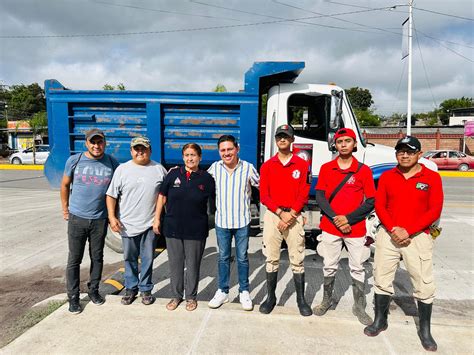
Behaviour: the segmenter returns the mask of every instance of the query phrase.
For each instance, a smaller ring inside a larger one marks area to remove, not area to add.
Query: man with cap
[[[341,128],[334,135],[335,147],[338,153],[337,158],[321,166],[316,189],[316,200],[321,210],[322,216],[320,227],[322,233],[318,238],[319,242],[317,248],[318,253],[323,259],[323,273],[324,277],[323,286],[323,302],[313,309],[314,314],[320,316],[324,315],[330,307],[338,265],[343,247],[347,248],[354,300],[353,313],[363,325],[371,324],[372,320],[365,311],[366,304],[365,291],[365,269],[363,263],[370,257],[370,249],[366,244],[366,233],[365,218],[374,209],[375,191],[374,182],[370,168],[366,165],[357,161],[353,154],[357,149],[356,133],[351,129],[347,128]]]
[[[434,242],[430,234],[430,226],[440,218],[443,201],[443,194],[441,178],[438,173],[430,170],[418,162],[422,155],[421,145],[417,137],[407,136],[398,141],[395,147],[398,166],[382,174],[379,183],[376,195],[375,209],[382,225],[377,234],[374,264],[375,319],[373,323],[364,329],[364,333],[369,336],[376,336],[388,327],[387,318],[391,297],[394,293],[393,282],[400,260],[402,259],[409,274],[413,287],[413,296],[418,300],[419,326],[419,336],[423,347],[429,351],[437,351],[437,345],[431,334],[430,328],[432,307],[435,290],[432,259]]]
[[[152,276],[155,241],[155,235],[152,229],[159,189],[166,175],[165,167],[151,159],[151,142],[146,136],[132,138],[130,152],[133,159],[121,165],[116,171],[107,192],[107,205],[110,227],[121,234],[124,253],[125,271],[125,282],[126,292],[120,303],[124,305],[130,305],[136,298],[140,290],[143,305],[151,305],[155,299],[151,292],[153,288]],[[140,270],[138,260],[141,259]],[[117,212],[117,199],[119,208]]]
[[[283,239],[287,243],[290,262],[293,273],[297,298],[297,304],[301,315],[308,316],[312,314],[311,309],[306,302],[304,297],[305,279],[304,269],[305,245],[305,236],[303,219],[301,212],[307,202],[310,187],[309,182],[309,167],[307,162],[292,153],[291,146],[294,140],[294,131],[292,126],[286,124],[278,127],[275,133],[275,139],[278,150],[277,154],[262,165],[260,173],[260,195],[261,201],[267,209],[264,215],[263,244],[263,253],[266,258],[266,269],[267,299],[260,305],[259,312],[266,314],[270,313],[276,305],[275,289],[276,289],[281,247]]]
[[[93,304],[100,305],[106,301],[98,292],[103,268],[103,253],[105,238],[107,231],[106,191],[112,178],[114,171],[119,165],[116,159],[105,153],[106,142],[104,133],[98,129],[90,129],[85,134],[85,143],[87,151],[73,155],[67,160],[60,190],[63,218],[68,221],[68,258],[66,272],[67,293],[69,301],[69,311],[75,315],[82,311],[79,298],[80,270],[86,243],[89,242],[89,252],[91,261],[90,270],[90,280],[88,284],[88,291],[89,297]]]

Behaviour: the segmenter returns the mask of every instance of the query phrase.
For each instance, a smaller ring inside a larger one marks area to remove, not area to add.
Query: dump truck
[[[365,142],[350,103],[343,89],[335,84],[318,84],[294,83],[305,66],[305,62],[257,62],[245,73],[243,90],[236,92],[197,92],[74,90],[67,89],[54,79],[45,81],[50,152],[44,171],[51,186],[58,187],[62,177],[65,163],[69,156],[85,149],[84,132],[92,128],[98,128],[104,131],[107,141],[107,153],[113,155],[120,163],[130,159],[130,140],[137,135],[148,135],[152,144],[152,159],[169,168],[182,163],[181,149],[184,144],[194,141],[202,147],[203,157],[201,165],[204,169],[219,158],[216,141],[223,134],[235,135],[240,145],[240,157],[258,167],[277,152],[273,133],[279,125],[291,123],[295,131],[295,140],[293,146],[298,155],[307,160],[311,170],[312,178],[310,196],[314,197],[317,178],[321,165],[335,157],[333,135],[341,127],[351,128],[356,132],[358,141],[357,159],[370,167],[376,183],[383,172],[394,167],[396,162],[393,148]],[[107,244],[120,251],[121,238],[109,235]],[[316,228],[319,220],[309,213],[308,229]],[[373,235],[376,218],[372,215],[373,224],[369,221],[369,231]],[[308,210],[318,210],[311,197]],[[431,161],[423,162],[435,171],[436,167]]]

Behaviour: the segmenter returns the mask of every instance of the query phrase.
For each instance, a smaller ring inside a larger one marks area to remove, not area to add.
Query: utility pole
[[[408,88],[407,93],[408,91],[407,106],[407,135],[411,135],[411,125],[412,103],[412,10],[413,0],[408,0],[409,12],[408,35]]]

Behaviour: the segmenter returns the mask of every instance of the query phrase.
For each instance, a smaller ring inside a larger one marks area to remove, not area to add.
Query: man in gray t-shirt
[[[139,291],[141,291],[142,303],[146,305],[152,304],[155,299],[151,293],[153,288],[152,275],[155,235],[152,229],[157,199],[160,186],[166,175],[166,171],[162,165],[150,160],[151,150],[151,144],[148,138],[141,136],[131,140],[131,150],[132,160],[121,165],[117,170],[107,191],[107,206],[110,225],[113,231],[121,233],[124,252],[125,270],[125,281],[126,293],[122,300],[122,304],[129,305],[134,301]],[[140,276],[138,270],[138,257],[142,258]],[[118,202],[118,212],[116,208]]]
[[[80,268],[87,240],[89,242],[91,262],[89,287],[89,296],[92,302],[99,305],[105,302],[104,298],[98,293],[99,285],[102,276],[104,243],[107,230],[107,212],[105,202],[105,194],[112,178],[113,173],[119,164],[114,158],[109,155],[105,154],[105,136],[103,132],[97,129],[90,129],[85,135],[87,151],[72,156],[67,160],[61,186],[61,200],[64,219],[68,221],[68,256],[66,276],[67,282],[67,292],[69,300],[69,311],[76,314],[82,311],[79,300]]]

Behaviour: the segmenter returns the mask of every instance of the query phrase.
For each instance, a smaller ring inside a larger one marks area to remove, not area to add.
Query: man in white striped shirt
[[[216,185],[216,202],[215,227],[219,251],[218,270],[218,289],[214,297],[209,303],[209,308],[217,308],[228,301],[232,237],[235,238],[236,257],[238,269],[239,289],[239,299],[244,310],[252,310],[253,306],[249,291],[249,263],[248,258],[249,228],[251,216],[250,211],[251,186],[259,187],[259,174],[252,164],[240,159],[238,155],[239,147],[235,137],[231,135],[222,135],[218,141],[218,148],[221,160],[212,164],[208,171],[214,177]]]

